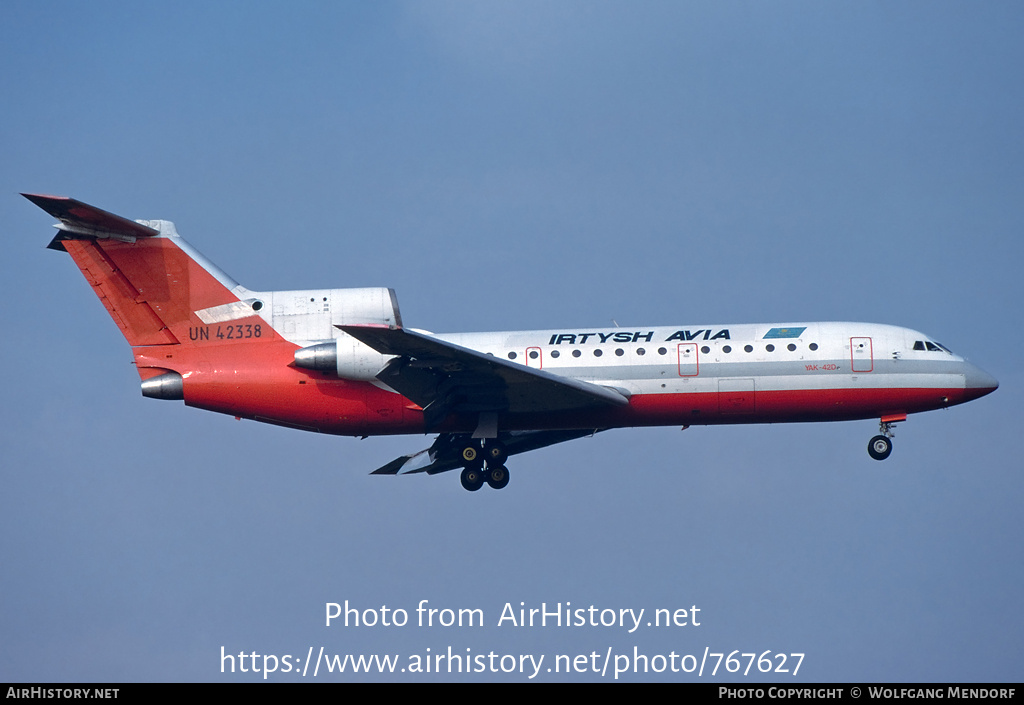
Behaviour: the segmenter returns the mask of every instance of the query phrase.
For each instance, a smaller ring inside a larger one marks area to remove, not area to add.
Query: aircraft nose
[[[999,385],[998,381],[991,375],[977,367],[969,363],[965,363],[965,388],[972,400],[988,394],[996,390]]]

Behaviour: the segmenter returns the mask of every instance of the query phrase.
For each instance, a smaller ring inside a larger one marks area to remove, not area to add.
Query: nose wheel
[[[871,458],[879,461],[884,460],[891,454],[893,445],[891,440],[894,436],[892,429],[895,424],[891,422],[882,420],[879,427],[880,434],[872,438],[868,445],[868,452]]]
[[[879,435],[872,438],[868,445],[868,453],[874,459],[879,461],[884,460],[891,454],[892,448],[892,443],[890,439],[882,435]]]

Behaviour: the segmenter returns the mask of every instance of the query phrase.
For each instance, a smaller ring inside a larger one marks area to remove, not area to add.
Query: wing
[[[428,429],[434,427],[450,413],[554,412],[627,405],[629,400],[627,392],[556,375],[443,341],[433,337],[395,326],[369,325],[338,325],[340,329],[381,353],[396,356],[377,375],[378,379],[423,408]]]
[[[465,445],[466,434],[441,434],[430,448],[413,454],[402,456],[375,470],[370,474],[387,475],[422,473],[435,474],[462,467],[465,463],[460,456],[460,451]],[[499,439],[510,456],[595,434],[603,429],[588,430],[544,431],[523,431],[503,433],[499,434]]]

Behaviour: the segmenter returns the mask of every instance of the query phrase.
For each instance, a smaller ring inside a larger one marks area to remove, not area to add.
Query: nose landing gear
[[[891,454],[892,448],[892,443],[889,438],[883,435],[877,435],[870,440],[868,447],[868,453],[873,459],[881,461],[885,459]]]
[[[900,419],[886,420],[890,417],[883,417],[879,424],[880,435],[873,436],[868,445],[868,452],[871,458],[879,461],[887,459],[892,451],[892,442],[890,439],[894,437],[894,433],[891,429],[895,426],[894,420],[903,420],[906,418],[904,414]]]

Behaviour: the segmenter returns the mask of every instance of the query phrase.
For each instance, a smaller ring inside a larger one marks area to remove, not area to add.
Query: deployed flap
[[[376,377],[423,408],[429,429],[451,412],[552,412],[628,404],[628,397],[617,391],[508,361],[399,327],[339,324],[338,328],[383,354],[396,356]]]
[[[131,242],[140,237],[153,237],[159,235],[159,231],[136,222],[70,198],[33,194],[21,194],[26,198],[62,222],[56,228],[73,235],[93,237],[108,237]]]
[[[440,434],[431,447],[420,452],[399,457],[369,474],[388,475],[422,473],[434,474],[462,467],[464,463],[459,455],[468,437],[463,434]],[[567,441],[595,434],[603,429],[589,430],[519,431],[499,434],[499,438],[509,456],[534,450]]]

